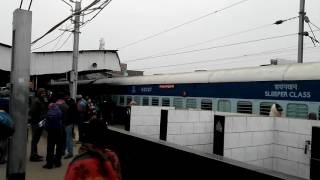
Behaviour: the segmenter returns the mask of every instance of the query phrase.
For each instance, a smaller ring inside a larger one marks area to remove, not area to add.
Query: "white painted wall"
[[[304,155],[304,146],[306,140],[311,140],[311,130],[312,126],[320,126],[320,121],[315,120],[295,119],[267,117],[263,117],[247,116],[243,114],[226,113],[197,110],[183,110],[169,109],[168,114],[168,118],[167,141],[207,153],[213,153],[213,140],[214,142],[213,132],[214,114],[225,115],[224,156],[233,159],[269,169],[304,178],[309,178],[310,170],[310,152]],[[131,131],[140,134],[146,135],[153,138],[159,139],[160,123],[160,117],[161,107],[133,106],[131,113]]]
[[[243,117],[227,116],[225,123],[225,137],[224,156],[237,160],[270,169],[292,175],[304,178],[309,178],[310,170],[310,151],[306,155],[304,151],[305,140],[311,140],[311,126],[320,126],[320,121],[314,120],[280,118],[262,117]]]
[[[160,135],[160,123],[161,109],[173,109],[173,107],[168,107],[148,106],[131,106],[130,130],[130,132],[131,132],[147,136],[152,138],[159,139]]]
[[[167,137],[167,141],[184,146],[207,153],[213,153],[213,125],[214,119],[212,111],[190,110],[169,110],[168,115],[168,124]]]

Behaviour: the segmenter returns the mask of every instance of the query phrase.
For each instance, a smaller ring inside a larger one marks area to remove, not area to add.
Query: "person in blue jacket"
[[[9,137],[13,134],[14,130],[13,122],[11,118],[7,112],[5,111],[8,111],[8,104],[2,102],[1,100],[0,107],[0,164],[2,164],[6,163],[7,159],[7,154],[8,144],[7,142]]]

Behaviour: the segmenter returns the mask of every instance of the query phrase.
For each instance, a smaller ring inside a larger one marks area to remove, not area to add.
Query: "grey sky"
[[[297,50],[293,50],[275,54],[266,53],[258,56],[249,56],[241,58],[228,58],[269,51],[282,48],[297,48],[297,35],[277,39],[220,48],[212,48],[208,50],[149,59],[141,61],[129,61],[142,57],[165,54],[169,51],[230,34],[270,24],[278,20],[298,16],[299,0],[250,0],[231,8],[220,12],[156,37],[118,50],[122,62],[127,62],[129,69],[146,70],[146,74],[193,71],[199,69],[218,69],[267,64],[271,58],[284,58],[296,61]],[[117,49],[128,44],[202,16],[240,1],[241,0],[199,0],[195,1],[187,0],[164,0],[160,1],[154,0],[113,0],[96,18],[81,30],[80,41],[80,49],[98,49],[100,37],[105,39],[107,49]],[[32,40],[36,39],[54,25],[70,14],[70,8],[60,0],[33,0],[32,10],[33,14],[33,23]],[[258,39],[295,33],[298,31],[298,18],[278,26],[274,25],[267,26],[258,30],[210,42],[173,52],[178,52],[202,49]],[[0,43],[11,44],[12,12],[20,5],[20,0],[3,0],[0,9]],[[306,0],[306,14],[315,25],[320,26],[320,0]],[[305,48],[305,62],[320,61],[320,48]],[[48,51],[55,50],[60,47],[64,40],[69,36],[66,32],[57,46],[55,42],[37,51]],[[33,49],[42,45],[58,36],[62,32],[57,30],[32,47]],[[72,36],[60,50],[71,50],[73,40]],[[147,69],[151,67],[164,66],[185,63],[189,65]],[[305,38],[305,47],[313,47],[309,38]],[[83,0],[82,8],[87,5],[93,0]],[[30,0],[24,0],[23,9],[28,7]],[[320,31],[316,31],[316,37],[320,40]],[[310,29],[305,23],[305,31]],[[70,20],[62,28],[70,24]],[[205,62],[195,64],[201,61]]]

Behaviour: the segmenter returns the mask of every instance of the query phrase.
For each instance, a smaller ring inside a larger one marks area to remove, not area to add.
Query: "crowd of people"
[[[85,128],[90,121],[97,118],[97,113],[95,103],[89,98],[85,99],[80,95],[78,95],[76,100],[72,99],[68,94],[63,92],[47,93],[45,89],[39,88],[34,98],[32,99],[30,107],[30,118],[29,122],[31,126],[32,133],[30,161],[42,161],[43,157],[39,155],[37,146],[44,129],[47,133],[47,149],[46,164],[42,167],[48,169],[61,166],[61,159],[64,155],[65,160],[66,159],[74,157],[73,146],[74,128],[76,123],[78,126],[80,143],[87,143]]]

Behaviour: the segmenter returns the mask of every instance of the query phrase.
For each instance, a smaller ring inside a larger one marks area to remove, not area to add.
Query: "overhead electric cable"
[[[73,9],[72,5],[67,2],[64,0],[62,0],[63,2],[69,6],[70,6],[71,10],[72,12],[73,10]]]
[[[107,0],[109,1],[105,1],[100,7],[99,5],[100,9],[92,18],[91,18],[82,24],[80,27],[83,27],[91,21],[105,8],[112,0]]]
[[[264,38],[257,39],[253,40],[240,42],[215,46],[199,49],[192,50],[188,51],[185,51],[174,53],[165,54],[157,56],[150,56],[134,59],[126,61],[124,62],[131,62],[140,61],[148,59],[164,57],[169,56],[183,54],[191,53],[196,52],[203,51],[220,48],[234,46],[236,45],[247,44],[262,41],[268,40],[281,38],[295,35],[298,33],[293,33],[291,34],[282,35],[278,36],[275,36]]]
[[[311,24],[317,28],[319,31],[320,29],[320,27],[317,26],[311,22],[309,23]]]
[[[21,0],[20,3],[19,9],[21,9],[23,2],[23,0]]]
[[[60,50],[66,43],[69,39],[71,37],[72,33],[70,32],[69,36],[67,38],[60,47],[55,50],[56,51]]]
[[[214,59],[202,61],[198,61],[186,63],[181,63],[168,65],[158,66],[149,67],[145,68],[135,69],[136,71],[139,70],[155,69],[160,68],[171,67],[187,65],[203,63],[212,62],[212,61],[216,62],[230,60],[242,58],[247,57],[264,55],[282,53],[288,51],[298,50],[296,49],[298,48],[288,49],[295,46],[291,46],[286,48],[282,48],[266,51],[264,51],[256,53],[247,54],[236,56],[227,57]],[[304,49],[315,48],[313,47],[308,47]]]
[[[157,53],[149,56],[155,56],[170,53],[178,51],[184,49],[197,46],[200,45],[217,40],[223,39],[238,35],[261,29],[274,25],[279,25],[287,21],[292,20],[297,18],[298,16],[294,17],[293,17],[283,20],[279,20],[271,24],[267,24],[253,28],[237,32],[222,36],[213,38],[208,40],[192,44],[179,48],[174,49],[167,51],[159,53]]]
[[[46,46],[57,40],[57,39],[62,37],[65,33],[66,32],[69,30],[63,30],[63,32],[55,38],[44,44],[39,47],[35,48],[30,51],[33,51],[38,49],[42,49],[41,48]],[[71,24],[67,27],[68,29],[71,25]]]
[[[315,46],[316,46],[315,42],[320,44],[315,35],[311,26],[310,25],[310,21],[308,17],[309,16],[305,16],[305,21],[308,25],[311,32],[313,36],[312,38],[307,31],[306,33],[305,31],[304,35],[309,37],[313,43],[314,45]]]
[[[204,18],[217,13],[230,8],[245,2],[249,0],[243,0],[238,2],[237,2],[221,9],[211,12],[207,14],[191,20],[178,25],[174,26],[170,28],[154,34],[141,39],[125,45],[118,48],[120,50],[141,42],[155,37],[160,35],[171,31],[181,27],[185,25],[190,24]]]
[[[28,12],[30,10],[33,0],[30,0],[29,7],[28,8]]]
[[[37,39],[32,42],[31,44],[34,44],[44,37],[49,34],[65,22],[71,18],[75,15],[76,15],[84,11],[85,11],[99,2],[101,0],[94,0],[94,1],[83,9],[79,11],[75,12],[66,18],[64,19],[60,22],[47,31],[46,33]]]

